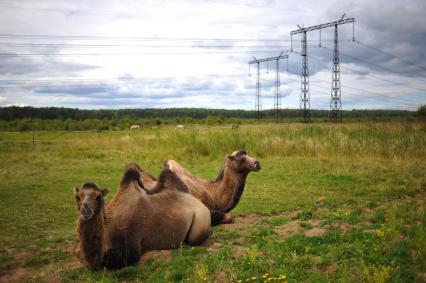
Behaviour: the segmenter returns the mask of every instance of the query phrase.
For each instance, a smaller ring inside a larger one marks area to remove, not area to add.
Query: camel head
[[[100,211],[104,204],[104,196],[110,191],[107,188],[103,189],[99,188],[95,183],[86,183],[79,187],[75,187],[74,192],[77,204],[77,207],[80,213],[80,220],[87,221],[93,218]]]
[[[230,166],[237,172],[248,172],[246,173],[253,171],[258,172],[261,168],[260,163],[254,158],[249,156],[245,151],[241,150],[233,152],[230,156],[229,154],[227,157],[229,163],[230,161]]]

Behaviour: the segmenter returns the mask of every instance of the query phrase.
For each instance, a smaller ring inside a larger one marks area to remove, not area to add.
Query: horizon
[[[162,107],[154,108],[156,107],[138,108],[80,108],[76,107],[48,106],[35,106],[27,105],[23,106],[19,105],[9,105],[7,106],[0,106],[0,108],[14,108],[12,107],[23,108],[28,107],[36,109],[49,108],[59,108],[89,111],[100,111],[105,110],[109,111],[132,110],[158,110],[181,109],[187,109],[210,110],[235,111],[251,111],[255,112],[255,109],[242,109],[234,108],[236,109],[217,108],[195,107]],[[413,110],[399,109],[364,109],[360,108],[346,109],[342,109],[342,111],[401,111],[416,112],[422,107],[426,106],[426,105],[420,105],[417,109]],[[298,108],[280,108],[280,111],[292,110],[293,111],[303,111]],[[329,109],[312,109],[311,107],[310,111],[329,111]],[[267,109],[263,109],[260,111],[275,111],[275,108],[269,108]]]

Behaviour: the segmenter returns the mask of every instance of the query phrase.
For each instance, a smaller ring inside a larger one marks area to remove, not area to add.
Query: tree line
[[[71,131],[94,130],[102,131],[107,130],[128,130],[130,126],[135,124],[145,127],[150,127],[164,125],[189,124],[204,124],[208,125],[227,124],[244,124],[274,121],[274,110],[262,110],[262,120],[256,120],[257,112],[249,110],[236,110],[189,108],[147,109],[98,110],[84,110],[69,108],[47,107],[38,108],[32,107],[19,107],[13,106],[0,108],[0,131]],[[425,105],[416,112],[399,110],[357,110],[343,111],[344,121],[351,120],[369,121],[374,120],[380,121],[393,119],[407,121],[415,120],[419,116],[425,118]],[[284,109],[280,111],[281,122],[303,122],[300,110],[292,109]],[[312,122],[328,121],[328,110],[312,110]]]
[[[75,120],[98,119],[113,119],[117,120],[125,118],[132,119],[148,119],[157,118],[161,119],[180,118],[205,119],[210,116],[219,116],[226,118],[255,119],[257,115],[256,111],[250,110],[207,109],[201,108],[167,108],[159,109],[155,108],[147,109],[124,109],[114,110],[108,109],[92,110],[88,110],[73,108],[51,107],[42,107],[38,108],[29,106],[25,107],[9,106],[11,107],[0,107],[0,120],[9,121],[17,119],[39,119],[43,120],[50,119],[58,119],[63,120],[68,119]],[[354,118],[365,117],[394,117],[415,115],[415,112],[403,110],[343,110],[343,117],[350,117]],[[297,118],[301,117],[301,112],[297,109],[281,109],[280,116],[284,118]],[[311,110],[312,117],[321,118],[328,118],[328,110]],[[265,118],[273,118],[276,113],[272,110],[263,110],[261,114]]]

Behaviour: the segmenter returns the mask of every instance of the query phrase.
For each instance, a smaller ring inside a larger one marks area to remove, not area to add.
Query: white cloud
[[[42,1],[1,1],[0,6],[0,34],[53,35],[67,35],[67,38],[23,39],[0,37],[0,53],[32,53],[63,54],[59,56],[0,56],[0,105],[19,104],[89,108],[158,107],[193,107],[254,109],[255,77],[248,77],[248,62],[253,55],[259,58],[278,54],[280,50],[289,50],[289,32],[298,24],[307,26],[338,18],[344,12],[356,18],[356,38],[366,45],[348,42],[352,35],[350,26],[341,28],[342,96],[344,109],[361,108],[397,108],[413,110],[426,102],[425,32],[424,1],[367,1],[345,2],[329,0],[318,5],[316,1],[223,1],[219,0],[129,1]],[[331,78],[331,50],[316,48],[318,33],[313,31],[309,36],[311,107],[328,109]],[[281,82],[282,106],[288,108],[299,108],[301,56],[292,52],[289,61],[289,75],[285,71],[285,63],[282,64]],[[267,76],[262,68],[263,109],[273,108],[273,72]],[[323,32],[323,47],[332,48],[332,29]],[[206,38],[215,39],[254,39],[248,42],[232,41],[210,41]],[[159,38],[156,40],[113,40],[118,37],[141,38]],[[294,49],[300,51],[299,37],[293,37]],[[170,38],[197,38],[205,40],[170,40]],[[278,43],[265,41],[264,38],[284,40]],[[77,53],[90,55],[73,56],[65,55]],[[248,53],[261,50],[274,52]],[[69,36],[80,36],[73,39]]]

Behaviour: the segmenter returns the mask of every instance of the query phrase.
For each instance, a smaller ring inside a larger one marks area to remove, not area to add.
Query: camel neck
[[[105,215],[103,207],[97,215],[88,221],[78,220],[78,232],[80,239],[80,249],[82,257],[85,262],[90,269],[95,270],[100,268],[102,261],[104,253],[105,241],[106,240],[105,233]]]
[[[244,190],[245,184],[246,179],[248,172],[236,172],[225,163],[221,175],[223,176],[216,181],[216,186],[217,186],[215,191],[217,200],[220,207],[218,207],[221,211],[228,212],[232,210],[237,205]]]

